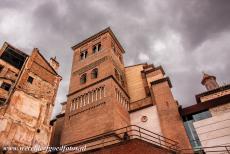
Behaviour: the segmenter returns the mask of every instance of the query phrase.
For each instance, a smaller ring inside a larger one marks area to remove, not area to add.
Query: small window
[[[0,66],[0,73],[2,71],[4,67],[1,65]]]
[[[11,85],[9,83],[3,82],[1,86],[1,88],[7,91],[9,91],[11,87]]]
[[[27,82],[31,83],[32,85],[34,78],[30,76],[29,76],[27,80]]]
[[[40,129],[37,129],[37,133],[40,133]]]
[[[80,53],[80,58],[81,60],[86,59],[88,52],[89,51],[85,50]]]
[[[85,75],[84,73],[80,78],[80,83],[82,84],[86,83],[87,77],[86,73]]]
[[[98,77],[98,68],[96,68],[92,70],[91,74],[91,78],[94,79]]]
[[[101,43],[99,43],[93,46],[93,53],[99,52],[101,49]]]
[[[0,98],[0,105],[4,105],[4,104],[6,100],[5,98]]]

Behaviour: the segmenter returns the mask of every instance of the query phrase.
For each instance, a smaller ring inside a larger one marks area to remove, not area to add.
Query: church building
[[[86,145],[87,151],[91,153],[111,153],[109,152],[119,153],[174,153],[181,148],[188,149],[192,149],[184,125],[183,120],[179,113],[179,106],[171,91],[172,85],[169,77],[165,74],[164,69],[160,66],[155,66],[152,64],[143,63],[130,66],[124,66],[124,59],[125,51],[119,41],[110,28],[109,27],[73,46],[73,55],[72,68],[69,89],[67,96],[67,102],[62,103],[63,109],[56,119],[51,122],[54,128],[51,140],[51,146],[62,146],[73,147]]]

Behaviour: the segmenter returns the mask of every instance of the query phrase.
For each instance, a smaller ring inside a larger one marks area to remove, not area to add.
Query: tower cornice
[[[125,53],[125,51],[116,37],[112,31],[110,27],[107,27],[107,28],[99,32],[94,35],[93,35],[90,37],[71,47],[73,50],[74,50],[86,43],[95,39],[104,34],[108,32],[117,44],[120,49],[122,52],[123,53]]]

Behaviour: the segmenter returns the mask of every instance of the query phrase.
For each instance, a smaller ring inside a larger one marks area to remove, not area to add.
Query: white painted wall
[[[203,147],[217,146],[220,145],[230,145],[230,112],[226,113],[224,113],[220,115],[218,115],[199,121],[193,123],[200,140]]]
[[[162,134],[162,133],[161,129],[158,115],[157,111],[156,106],[152,106],[141,110],[139,110],[130,114],[131,123],[132,125],[136,125],[151,131],[158,134]],[[142,122],[141,119],[142,116],[147,116],[148,120],[146,122]]]

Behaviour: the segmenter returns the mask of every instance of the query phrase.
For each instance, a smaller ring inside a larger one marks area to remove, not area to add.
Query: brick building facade
[[[174,98],[171,91],[172,86],[169,77],[165,76],[165,72],[161,66],[155,67],[154,65],[145,63],[126,67],[124,66],[123,55],[126,53],[110,28],[107,28],[72,47],[73,51],[73,58],[69,92],[67,96],[67,102],[63,104],[63,110],[52,123],[55,128],[52,135],[51,145],[56,146],[61,145],[70,146],[74,146],[86,144],[90,148],[93,143],[101,143],[103,134],[108,136],[103,139],[103,147],[113,144],[105,141],[115,139],[129,138],[135,137],[135,131],[134,127],[143,130],[147,130],[152,133],[153,131],[164,142],[163,145],[166,145],[165,140],[171,139],[177,142],[180,148],[191,148],[182,120],[178,111],[178,103]],[[157,142],[147,135],[142,138],[153,146],[158,145],[162,149],[162,143]],[[125,128],[124,134],[118,132],[119,128]],[[99,149],[100,145],[88,149],[88,150]],[[107,149],[104,153],[109,153]]]
[[[0,51],[0,147],[11,146],[27,146],[31,147],[36,146],[48,146],[51,134],[50,120],[55,100],[58,87],[62,77],[58,75],[57,71],[59,64],[56,60],[56,58],[51,58],[49,62],[44,58],[37,48],[33,50],[31,55],[28,55],[6,42],[5,42]]]

